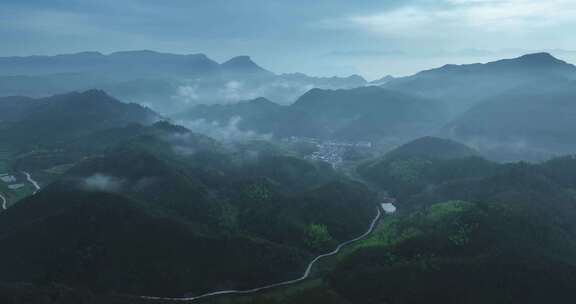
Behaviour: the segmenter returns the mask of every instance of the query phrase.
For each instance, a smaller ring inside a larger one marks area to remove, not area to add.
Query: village
[[[300,142],[310,144],[316,146],[317,150],[307,157],[308,159],[330,163],[335,168],[339,167],[346,159],[346,154],[351,151],[367,151],[373,148],[373,144],[369,141],[351,142],[344,141],[326,140],[314,138],[300,137],[292,137],[287,141],[296,142]]]

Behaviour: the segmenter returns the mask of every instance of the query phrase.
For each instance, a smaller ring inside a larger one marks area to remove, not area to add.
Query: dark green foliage
[[[28,148],[40,145],[47,145],[52,146],[87,135],[92,132],[117,127],[122,127],[132,123],[150,124],[159,119],[159,115],[148,109],[135,104],[126,104],[119,101],[98,90],[92,90],[81,93],[73,93],[32,100],[25,100],[30,106],[23,109],[19,115],[13,118],[6,128],[0,131],[0,140],[7,141],[20,148]],[[5,105],[8,101],[0,102],[0,106]]]
[[[386,154],[386,158],[396,158],[419,157],[430,159],[454,159],[478,156],[478,153],[474,150],[460,143],[447,139],[432,137],[423,137],[405,144],[393,150]]]
[[[472,180],[490,175],[496,172],[497,168],[496,164],[477,157],[442,160],[417,157],[397,157],[395,158],[387,158],[362,165],[358,169],[360,174],[380,185],[394,196],[400,199],[401,203],[405,203],[409,198],[417,193],[426,192],[432,186],[439,183],[447,183],[454,181]]]
[[[236,118],[240,118],[240,127],[248,129],[257,129],[263,132],[267,130],[261,126],[271,123],[270,117],[275,115],[281,111],[283,107],[264,98],[258,98],[253,100],[241,102],[233,104],[199,105],[192,108],[191,110],[176,116],[177,119],[185,119],[190,120],[203,119],[207,121],[216,122],[225,125]]]
[[[430,190],[432,186],[438,184],[482,178],[493,174],[497,171],[498,165],[476,156],[476,152],[462,144],[449,140],[431,137],[425,137],[405,144],[389,152],[383,157],[360,165],[357,170],[360,174],[388,191],[403,203],[412,195]]]
[[[364,231],[375,210],[373,195],[365,188],[343,178],[328,166],[291,157],[271,154],[274,150],[260,149],[255,157],[244,158],[243,153],[256,147],[239,147],[230,151],[211,140],[167,123],[158,123],[149,127],[127,126],[116,136],[111,131],[99,131],[90,136],[101,143],[101,147],[80,140],[61,146],[66,153],[89,153],[87,158],[74,160],[78,163],[40,193],[19,203],[0,215],[0,248],[11,248],[0,253],[1,282],[31,282],[42,288],[55,282],[77,289],[84,288],[98,294],[113,292],[134,294],[179,296],[190,292],[194,294],[228,288],[247,289],[300,276],[312,253],[328,250],[331,246]],[[306,234],[310,225],[321,225],[332,238],[311,244],[306,242]]]
[[[475,157],[449,158],[397,153],[393,157],[389,156],[362,166],[359,170],[365,177],[387,189],[398,199],[401,215],[386,220],[379,232],[337,266],[329,277],[333,288],[352,302],[367,303],[539,303],[545,302],[568,303],[575,297],[571,287],[576,281],[576,197],[574,193],[574,157],[562,157],[537,165],[524,163],[498,164]],[[451,150],[441,155],[450,155]]]
[[[305,235],[305,239],[304,241],[307,246],[314,249],[318,249],[325,248],[332,240],[327,228],[325,225],[309,224],[306,230]]]
[[[55,284],[50,286],[42,287],[27,283],[20,283],[18,284],[0,284],[0,303],[7,304],[19,304],[23,303],[30,304],[89,304],[105,303],[103,302],[96,302],[95,297],[90,291],[76,290],[69,287]]]
[[[98,292],[112,291],[139,294],[162,295],[181,295],[188,292],[204,292],[231,284],[241,288],[247,288],[273,280],[285,279],[296,275],[303,258],[297,251],[264,241],[239,236],[219,238],[203,234],[191,225],[170,216],[152,213],[134,202],[113,194],[70,191],[65,193],[55,189],[45,191],[32,200],[23,202],[2,216],[9,222],[13,218],[19,218],[18,222],[7,227],[3,225],[1,242],[4,249],[1,254],[2,271],[1,280],[34,282],[40,284],[58,282],[77,287],[85,287]],[[50,209],[41,215],[34,206],[50,204],[56,200],[67,206],[58,206],[58,212]]]
[[[323,163],[314,163],[303,161],[297,158],[288,156],[280,156],[274,155],[270,156],[264,155],[251,165],[249,164],[246,171],[247,175],[251,172],[256,175],[269,177],[279,183],[281,188],[296,192],[315,187],[333,179],[338,176],[331,167]]]
[[[359,249],[340,263],[329,277],[335,289],[354,303],[517,303],[540,303],[551,300],[557,303],[567,303],[574,297],[571,286],[576,280],[575,252],[574,240],[563,237],[557,238],[560,231],[553,232],[544,227],[534,223],[524,214],[495,205],[453,201],[434,205],[405,216],[388,220],[381,231],[368,241],[370,246]],[[560,251],[570,252],[571,259],[557,257]]]

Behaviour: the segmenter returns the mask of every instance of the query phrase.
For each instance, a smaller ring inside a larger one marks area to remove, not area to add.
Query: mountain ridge
[[[513,88],[551,77],[559,77],[569,79],[576,79],[576,66],[558,59],[547,53],[534,53],[510,59],[504,59],[483,64],[479,63],[462,65],[448,64],[438,68],[426,70],[407,77],[393,79],[381,86],[385,88],[403,91],[434,99],[442,100],[451,110],[452,119],[484,100],[498,95]]]

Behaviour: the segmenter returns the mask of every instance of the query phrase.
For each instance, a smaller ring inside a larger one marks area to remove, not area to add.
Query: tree
[[[325,247],[332,241],[332,237],[330,235],[328,231],[327,226],[319,224],[309,224],[306,230],[305,235],[305,244],[309,247],[313,249],[321,249]]]

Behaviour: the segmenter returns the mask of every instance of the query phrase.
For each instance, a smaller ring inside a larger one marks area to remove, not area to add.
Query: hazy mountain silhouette
[[[362,77],[355,75],[348,77],[311,77],[301,73],[277,75],[259,66],[248,56],[238,56],[220,64],[202,54],[180,55],[143,50],[118,52],[107,55],[96,52],[88,52],[50,56],[0,57],[0,96],[18,95],[36,97],[41,97],[73,91],[93,89],[103,89],[121,99],[142,104],[164,113],[173,113],[199,103],[227,103],[250,99],[262,96],[283,104],[290,103],[308,90],[315,87],[328,89],[351,88],[365,85],[366,81]]]
[[[506,160],[528,157],[539,159],[544,159],[554,155],[576,152],[576,102],[576,82],[560,78],[550,78],[545,81],[539,81],[516,88],[482,102],[459,117],[445,128],[443,134],[464,142],[468,143],[493,154],[494,157]]]
[[[259,75],[264,76],[269,76],[273,75],[273,73],[264,69],[256,64],[249,56],[239,56],[231,59],[221,64],[221,69],[226,73],[242,75],[253,76]]]
[[[257,99],[252,101],[227,105],[199,106],[184,114],[176,117],[186,120],[204,119],[210,122],[225,123],[235,116],[241,119],[239,126],[244,129],[273,134],[279,137],[287,137],[294,136],[328,138],[347,140],[377,140],[388,137],[399,138],[424,135],[432,130],[441,126],[446,120],[445,111],[441,103],[412,95],[388,90],[378,87],[364,87],[348,90],[332,90],[312,89],[302,96],[293,104],[289,106],[278,106],[264,99]]]
[[[459,142],[448,139],[426,136],[428,137],[422,137],[402,145],[391,151],[386,154],[386,158],[399,158],[420,157],[430,159],[453,159],[470,157],[479,155],[479,153],[473,149]]]
[[[7,120],[0,132],[0,137],[9,142],[18,142],[24,144],[47,143],[84,136],[93,131],[124,126],[133,123],[150,124],[160,120],[161,116],[149,109],[136,104],[123,103],[102,91],[96,90],[91,90],[80,93],[76,92],[39,99],[29,99],[15,98],[9,97],[0,99],[0,111],[13,114],[0,116]],[[16,108],[17,112],[10,110]]]
[[[440,68],[424,71],[411,76],[396,79],[384,84],[385,88],[400,90],[444,101],[455,116],[461,113],[484,99],[498,95],[515,87],[552,77],[562,77],[576,80],[576,67],[554,57],[547,53],[537,53],[522,56],[517,58],[501,60],[484,64],[450,65],[446,65]]]
[[[6,57],[0,57],[0,69],[3,75],[29,75],[27,76],[58,74],[62,73],[105,74],[108,78],[142,77],[147,75],[152,76],[182,75],[189,76],[199,75],[216,72],[219,68],[219,64],[213,61],[203,54],[181,55],[162,53],[151,51],[143,50],[141,51],[132,51],[118,52],[107,55],[96,52],[88,52],[50,56]]]

